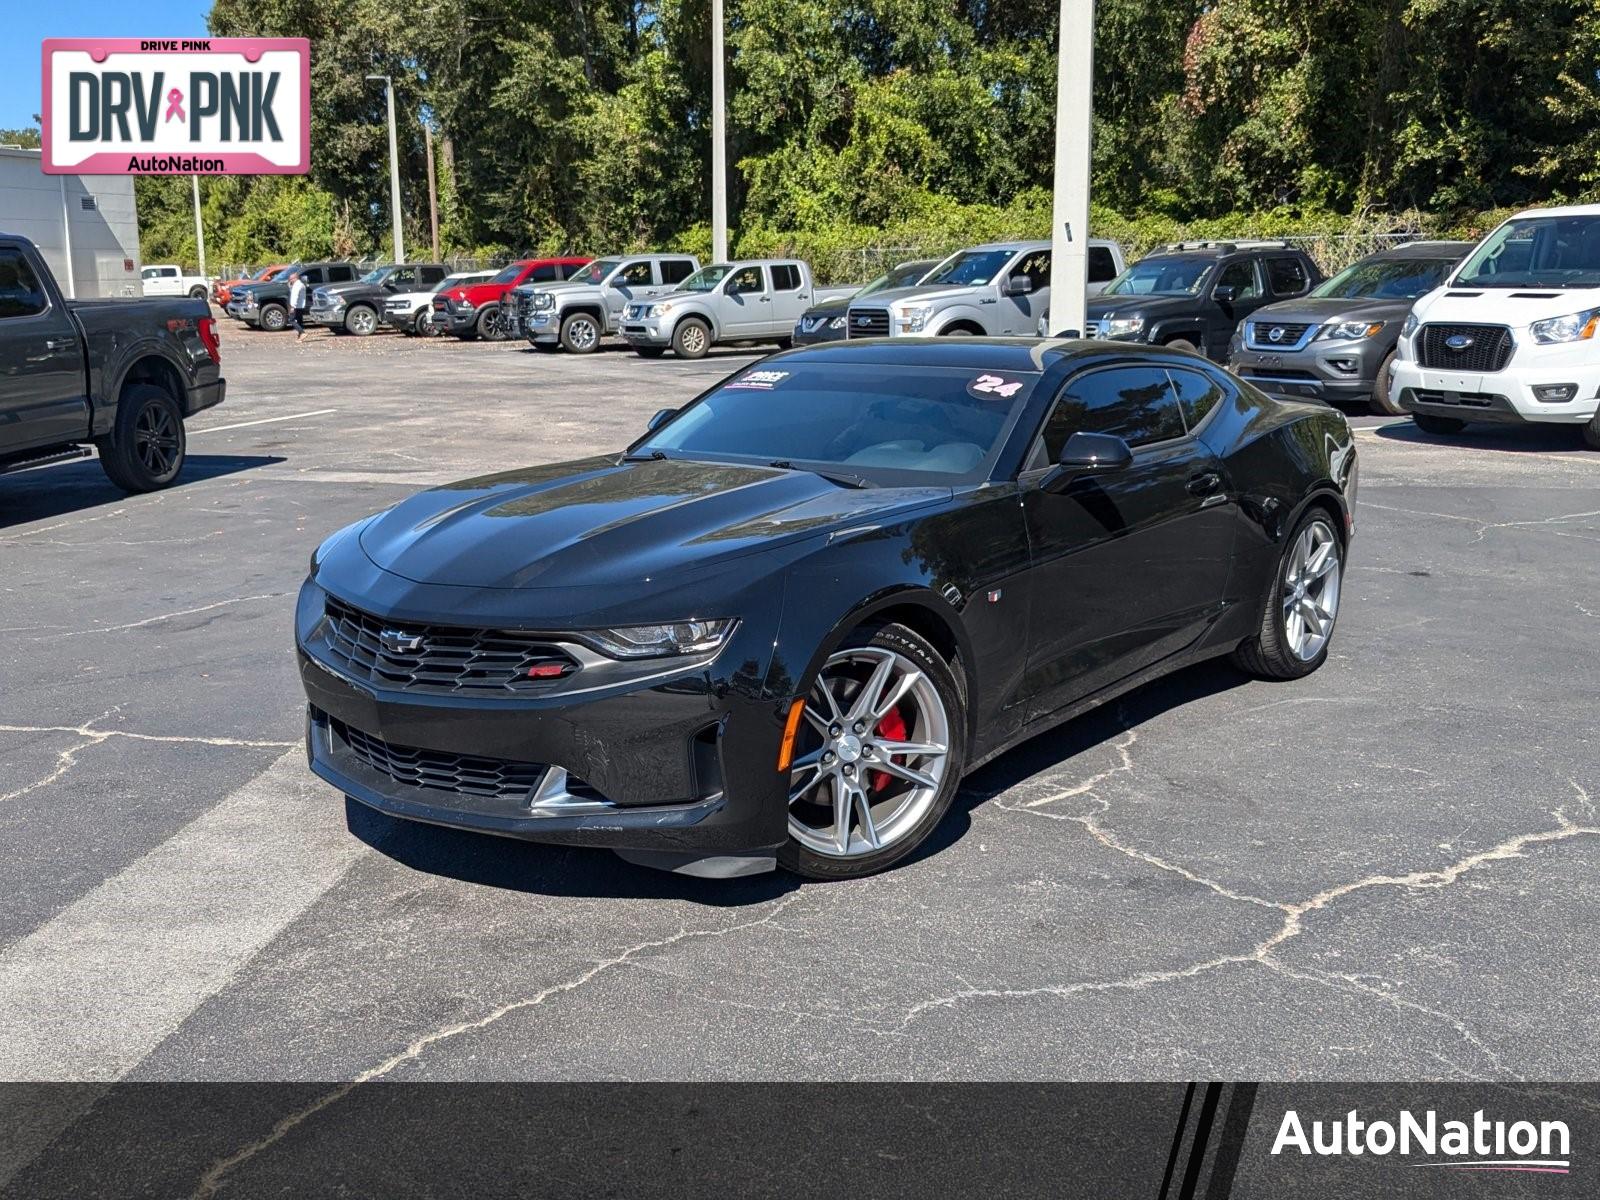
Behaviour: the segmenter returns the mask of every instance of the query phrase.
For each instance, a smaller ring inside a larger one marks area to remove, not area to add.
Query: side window
[[[1240,260],[1229,264],[1224,268],[1216,282],[1216,287],[1232,287],[1236,289],[1235,298],[1240,300],[1258,298],[1261,293],[1254,262],[1250,260]]]
[[[301,274],[303,280],[308,286],[327,282],[325,268],[315,267],[303,270]]]
[[[561,278],[556,263],[541,263],[534,266],[527,277],[526,282],[540,283],[557,282]]]
[[[1093,283],[1108,282],[1116,277],[1117,273],[1113,254],[1108,247],[1090,245],[1087,258],[1088,282]]]
[[[409,289],[416,281],[416,273],[415,269],[407,267],[397,269],[387,278],[386,283],[397,286],[403,286]]]
[[[1046,463],[1057,463],[1069,437],[1079,431],[1112,434],[1123,438],[1131,448],[1183,436],[1185,429],[1179,404],[1167,372],[1159,367],[1130,367],[1091,371],[1067,382],[1043,431]]]
[[[1051,251],[1039,251],[1025,257],[1010,269],[1009,275],[1024,275],[1029,278],[1034,292],[1050,287],[1051,267]]]
[[[32,267],[18,247],[0,247],[0,320],[37,315],[45,311],[48,301]]]
[[[739,270],[730,278],[726,291],[728,295],[758,293],[765,290],[760,266],[750,266]]]
[[[773,283],[774,291],[782,292],[798,290],[802,286],[801,277],[798,267],[792,264],[779,264],[772,267]]]
[[[1201,372],[1183,369],[1169,369],[1168,373],[1174,386],[1188,429],[1192,430],[1197,427],[1224,396],[1221,386],[1214,380]]]
[[[681,282],[694,272],[695,266],[691,260],[683,259],[663,259],[660,263],[661,281],[666,284],[676,284]]]
[[[328,274],[329,282],[353,282],[358,276],[354,266],[347,264],[340,264],[330,268]]]
[[[1309,286],[1309,276],[1302,262],[1296,258],[1272,258],[1267,260],[1267,269],[1271,291],[1278,296],[1292,297],[1302,294]]]
[[[619,274],[617,281],[620,285],[631,286],[647,286],[651,284],[652,278],[651,264],[647,259],[626,264]]]
[[[425,286],[435,285],[445,278],[445,269],[441,266],[424,266],[418,272],[420,285]]]
[[[157,278],[161,275],[159,268],[151,267],[145,267],[141,274],[142,279],[147,280]]]

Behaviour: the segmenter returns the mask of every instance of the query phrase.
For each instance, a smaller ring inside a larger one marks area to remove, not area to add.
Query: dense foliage
[[[1596,195],[1600,187],[1600,4],[1585,0],[1099,0],[1096,47],[1094,169],[1097,230],[1139,245],[1179,232],[1327,231],[1352,213],[1377,223],[1481,226],[1484,209]],[[215,0],[209,24],[216,35],[301,35],[313,38],[313,175],[216,180],[204,184],[209,258],[234,262],[297,254],[384,254],[389,231],[384,90],[363,77],[391,73],[398,87],[408,248],[427,246],[427,198],[422,119],[435,128],[441,235],[446,253],[492,256],[535,250],[607,251],[622,246],[707,247],[710,0]],[[801,248],[842,274],[866,246],[931,250],[979,237],[1044,232],[1052,154],[1057,3],[1043,0],[727,0],[731,207],[737,248]],[[188,180],[150,179],[139,184],[146,257],[194,259]]]

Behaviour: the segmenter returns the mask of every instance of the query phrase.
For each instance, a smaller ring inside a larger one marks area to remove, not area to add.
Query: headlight
[[[1419,327],[1420,323],[1414,313],[1408,313],[1403,324],[1401,334],[1402,337],[1409,338],[1416,332]]]
[[[534,293],[530,299],[530,304],[533,309],[544,309],[553,308],[555,303],[555,297],[549,293]]]
[[[674,307],[672,302],[651,304],[646,311],[644,316],[651,317],[658,317],[666,314]]]
[[[258,303],[256,297],[252,294],[247,294],[242,298],[241,307],[245,309],[253,309],[257,307]]]
[[[1134,339],[1143,332],[1146,322],[1142,315],[1124,317],[1109,317],[1101,322],[1102,338],[1115,339]]]
[[[463,311],[472,311],[475,307],[473,302],[463,298],[457,302],[457,307]]]
[[[932,314],[932,306],[924,304],[918,305],[907,305],[901,309],[899,316],[900,325],[908,332],[916,333],[924,330]]]
[[[1593,338],[1600,321],[1600,309],[1590,309],[1576,314],[1534,322],[1529,327],[1533,340],[1539,344],[1569,343]]]
[[[696,620],[665,624],[622,627],[587,632],[585,636],[606,654],[616,658],[629,659],[695,654],[716,650],[726,641],[737,622],[730,619]]]
[[[841,314],[828,322],[828,328],[836,330],[845,328],[847,322],[847,315]]]
[[[1374,336],[1384,327],[1385,322],[1346,321],[1332,324],[1326,327],[1321,335],[1324,340],[1359,340]]]

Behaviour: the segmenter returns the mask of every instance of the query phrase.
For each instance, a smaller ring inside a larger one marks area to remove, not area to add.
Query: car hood
[[[316,285],[312,290],[323,292],[330,296],[348,296],[359,292],[380,290],[381,285],[364,283],[359,281],[350,281],[341,283]]]
[[[435,488],[404,501],[362,528],[359,543],[376,566],[414,582],[504,589],[636,585],[820,534],[880,522],[887,516],[949,499],[949,487],[849,489],[807,472],[744,465],[678,460],[625,461],[608,456],[523,469]]]
[[[1491,324],[1522,328],[1535,321],[1570,315],[1600,306],[1600,289],[1518,287],[1512,288],[1468,288],[1458,287],[1436,289],[1417,301],[1413,310],[1419,322]]]
[[[410,305],[421,304],[431,302],[436,293],[430,290],[422,291],[391,293],[387,294],[386,304],[398,302]]]
[[[849,306],[849,298],[819,304],[807,309],[802,315],[801,320],[812,319],[829,319],[847,314]]]
[[[1088,319],[1094,320],[1117,316],[1141,315],[1149,317],[1166,313],[1193,312],[1201,299],[1195,295],[1130,295],[1092,298],[1087,302],[1086,314]]]
[[[863,298],[860,302],[861,306],[889,308],[898,301],[955,301],[982,296],[986,297],[992,294],[991,287],[954,286],[938,284],[934,285],[920,285],[884,290]]]
[[[1303,298],[1281,301],[1258,309],[1250,318],[1259,325],[1279,323],[1316,325],[1345,320],[1364,320],[1373,321],[1401,319],[1410,311],[1414,303],[1412,299],[1372,298]]]

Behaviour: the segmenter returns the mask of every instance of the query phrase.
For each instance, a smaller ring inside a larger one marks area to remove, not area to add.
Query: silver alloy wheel
[[[369,335],[375,331],[376,325],[376,316],[373,310],[364,306],[359,306],[351,312],[348,318],[348,324],[351,332],[362,336]]]
[[[593,320],[586,316],[578,316],[570,319],[568,326],[568,335],[572,348],[579,352],[586,352],[594,348],[598,340],[598,331]]]
[[[859,858],[888,848],[917,827],[934,803],[944,778],[949,751],[949,718],[937,688],[915,660],[886,647],[868,646],[839,651],[829,658],[805,702],[806,747],[792,762],[788,826],[791,837],[815,853],[832,858]]]
[[[1287,560],[1282,585],[1282,611],[1286,641],[1291,651],[1302,661],[1310,661],[1322,652],[1331,636],[1338,610],[1341,576],[1340,547],[1337,535],[1326,521],[1317,518],[1301,532]]]
[[[707,335],[704,329],[698,324],[690,324],[683,332],[681,336],[681,343],[685,351],[692,355],[698,355],[706,349],[707,343]]]

